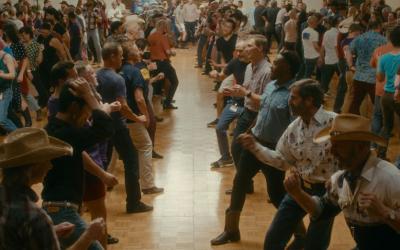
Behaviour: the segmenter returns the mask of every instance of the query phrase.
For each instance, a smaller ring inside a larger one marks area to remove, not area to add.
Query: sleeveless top
[[[53,38],[53,36],[51,35],[46,38],[44,38],[44,43],[43,58],[42,67],[49,72],[50,72],[52,67],[59,61],[59,57],[58,56],[55,48],[50,45],[50,42]]]
[[[0,78],[0,93],[4,92],[5,91],[9,88],[11,87],[12,81],[13,80],[11,80]],[[8,67],[4,61],[4,57],[6,56],[6,53],[2,52],[4,53],[0,58],[0,70],[4,72],[5,73],[9,73]]]

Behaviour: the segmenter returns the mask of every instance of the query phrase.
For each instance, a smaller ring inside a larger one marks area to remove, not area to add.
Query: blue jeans
[[[200,35],[197,50],[197,62],[198,66],[202,66],[203,64],[203,50],[206,45],[207,41],[207,36],[205,35]]]
[[[271,224],[265,237],[264,246],[264,250],[283,250],[286,246],[299,223],[305,218],[306,213],[296,202],[293,198],[286,194],[279,206],[278,210]],[[328,248],[330,241],[331,232],[333,224],[334,218],[328,218],[330,219],[311,220],[307,230],[305,241],[305,250],[324,250]],[[308,192],[312,195],[322,196],[325,192],[325,190],[319,190],[315,192]]]
[[[99,30],[97,28],[92,30],[87,30],[87,35],[88,45],[91,38],[93,43],[94,46],[96,57],[95,56],[97,64],[98,63],[102,61],[101,45],[100,42]]]
[[[374,105],[372,117],[371,128],[371,130],[374,134],[379,135],[381,134],[383,126],[383,116],[381,104],[381,97],[379,96],[375,96],[375,100]]]
[[[311,78],[312,75],[316,67],[318,58],[314,58],[316,59],[304,59],[304,67],[305,65],[304,71],[305,69],[303,79],[310,78]]]
[[[139,164],[138,153],[132,142],[129,131],[127,127],[123,127],[116,130],[112,138],[112,142],[119,156],[122,160],[124,165],[125,175],[125,186],[127,198],[126,201],[127,202],[126,206],[127,210],[131,209],[138,205],[141,199],[141,191],[139,181]]]
[[[66,207],[64,208],[60,207],[57,212],[51,212],[44,208],[46,212],[50,217],[55,225],[59,224],[63,222],[67,222],[71,223],[75,225],[75,229],[68,237],[64,238],[59,238],[60,244],[62,249],[65,249],[73,245],[79,238],[83,234],[87,227],[85,221],[81,218],[79,214],[75,209]],[[99,242],[95,241],[90,245],[89,250],[99,250],[103,249]]]
[[[187,42],[190,42],[195,43],[196,41],[195,35],[197,22],[196,21],[194,22],[186,22],[184,23],[187,34]]]
[[[3,95],[1,99],[0,97],[0,124],[7,132],[11,132],[17,129],[16,125],[7,117],[8,113],[9,106],[11,102],[13,96],[11,87],[9,88],[3,92],[2,95]]]
[[[234,106],[232,103],[228,103],[223,110],[219,118],[218,122],[216,126],[216,130],[218,145],[221,156],[221,160],[230,160],[231,156],[229,150],[229,145],[226,131],[229,127],[230,123],[240,115],[243,110],[243,107],[241,107],[237,106],[237,108],[236,112],[230,109],[233,105]]]

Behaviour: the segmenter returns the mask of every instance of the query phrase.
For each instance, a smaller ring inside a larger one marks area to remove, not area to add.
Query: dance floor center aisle
[[[109,246],[110,250],[124,250],[133,249],[148,250],[152,249],[163,250],[205,250],[209,249],[228,250],[251,250],[262,249],[265,233],[275,213],[275,209],[267,200],[265,181],[264,177],[260,174],[255,177],[255,194],[248,195],[241,219],[240,226],[242,239],[240,243],[231,244],[215,247],[210,247],[210,239],[223,231],[225,210],[229,204],[230,196],[225,194],[225,190],[231,188],[234,171],[233,167],[211,172],[209,164],[219,158],[215,129],[206,127],[206,123],[215,119],[216,114],[213,104],[215,100],[215,94],[212,90],[214,84],[212,80],[206,76],[201,75],[201,71],[193,68],[195,49],[178,50],[173,62],[179,77],[180,83],[175,99],[179,110],[165,111],[162,115],[165,121],[158,123],[155,150],[165,156],[162,160],[154,160],[154,169],[156,177],[156,185],[165,188],[165,193],[158,195],[144,195],[143,201],[154,206],[154,211],[141,214],[125,214],[125,192],[123,182],[123,171],[122,162],[118,163],[116,173],[121,183],[116,186],[112,192],[107,193],[108,219],[109,233],[121,240],[118,244]],[[336,219],[330,249],[351,249],[354,245],[349,232],[341,215]]]

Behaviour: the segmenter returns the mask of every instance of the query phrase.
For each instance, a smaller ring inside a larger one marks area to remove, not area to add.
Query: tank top
[[[54,36],[50,35],[48,37],[44,39],[43,61],[42,63],[44,68],[48,70],[48,72],[50,72],[52,67],[59,61],[59,57],[58,56],[55,48],[50,45],[50,41],[54,38],[52,37]]]
[[[6,90],[11,87],[12,80],[11,80],[0,78],[0,93],[2,93]],[[3,52],[3,55],[0,56],[0,70],[4,72],[5,73],[9,73],[8,67],[4,61],[4,56],[5,58],[6,54],[7,53]]]

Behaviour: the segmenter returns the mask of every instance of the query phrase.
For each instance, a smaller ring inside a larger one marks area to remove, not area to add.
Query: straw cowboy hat
[[[43,162],[66,155],[72,155],[73,150],[70,145],[53,137],[48,136],[45,130],[37,128],[21,128],[23,129],[18,129],[11,133],[5,138],[4,142],[0,144],[0,168],[8,168]]]
[[[341,114],[336,116],[332,123],[332,127],[328,127],[320,131],[314,138],[314,142],[318,143],[323,142],[328,140],[341,141],[367,141],[374,142],[380,145],[385,146],[387,145],[387,141],[385,139],[370,132],[370,122],[368,119],[358,115],[350,114]]]

